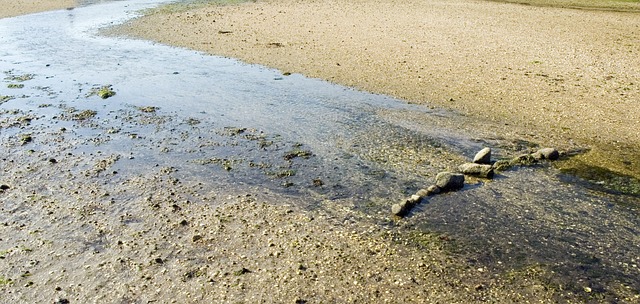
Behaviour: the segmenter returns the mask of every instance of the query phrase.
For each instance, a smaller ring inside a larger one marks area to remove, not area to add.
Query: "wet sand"
[[[368,91],[394,96],[417,104],[453,109],[473,118],[475,123],[458,127],[484,131],[497,137],[512,137],[561,148],[580,146],[591,151],[562,166],[573,167],[603,167],[619,173],[640,177],[640,108],[637,103],[640,98],[640,44],[640,18],[637,12],[616,12],[539,7],[480,1],[390,1],[386,0],[328,1],[265,0],[237,5],[195,7],[189,10],[176,6],[170,6],[131,23],[123,32],[130,35],[274,67],[284,72],[299,73]]]
[[[554,274],[542,266],[534,265],[505,270],[502,266],[468,259],[466,255],[451,253],[458,239],[446,233],[424,233],[415,228],[416,223],[391,220],[387,201],[380,202],[384,211],[374,216],[362,212],[348,199],[321,199],[322,208],[308,209],[301,200],[314,200],[318,198],[283,195],[259,185],[252,186],[232,181],[241,164],[231,163],[234,169],[224,169],[215,152],[226,149],[252,151],[264,162],[271,158],[279,159],[294,146],[283,142],[256,149],[261,139],[269,140],[273,135],[250,129],[222,127],[213,122],[177,115],[154,106],[151,100],[148,106],[120,104],[115,96],[105,101],[83,93],[74,101],[59,100],[54,80],[51,86],[30,88],[33,81],[40,81],[47,76],[7,74],[2,84],[19,83],[26,87],[13,89],[30,94],[4,99],[0,113],[1,146],[3,152],[0,194],[0,288],[4,300],[13,303],[76,303],[99,302],[134,303],[165,302],[216,303],[316,303],[339,302],[392,303],[467,303],[491,301],[528,301],[550,302],[554,299],[584,297],[580,289],[559,290],[555,282],[546,281]],[[196,162],[189,159],[203,150],[208,158]],[[624,290],[613,290],[617,295],[632,299],[635,295]],[[299,164],[310,162],[308,171],[317,167],[311,161],[302,158],[294,161]],[[289,180],[304,184],[296,178],[270,178],[276,182]],[[81,92],[90,92],[91,86],[79,85]]]
[[[0,11],[0,18],[3,18],[16,16],[52,10],[62,9],[75,7],[77,1],[73,0],[12,0],[10,1],[6,0],[2,2],[2,8]]]

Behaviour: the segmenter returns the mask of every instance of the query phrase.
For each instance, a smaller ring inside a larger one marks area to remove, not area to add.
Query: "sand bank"
[[[545,145],[564,147],[576,145],[591,148],[591,152],[577,160],[592,165],[606,167],[622,173],[640,176],[640,133],[638,129],[640,122],[640,80],[640,44],[640,20],[638,13],[566,9],[469,0],[441,1],[395,1],[391,0],[331,1],[266,0],[236,5],[220,6],[214,5],[185,10],[171,7],[132,22],[126,34],[274,67],[284,72],[299,73],[368,91],[390,95],[418,104],[454,109],[477,119],[478,124],[461,128],[474,128],[480,126],[496,136],[513,136]]]
[[[0,18],[4,18],[27,14],[51,10],[63,9],[73,7],[77,4],[75,0],[3,0],[2,3],[2,8],[0,11]]]

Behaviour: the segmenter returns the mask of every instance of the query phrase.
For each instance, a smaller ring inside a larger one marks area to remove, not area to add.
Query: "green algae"
[[[112,90],[110,86],[104,86],[97,91],[97,94],[100,98],[105,99],[106,99],[115,95],[116,94],[115,91]]]
[[[19,89],[24,88],[24,84],[16,84],[10,83],[12,84],[8,84],[7,87],[11,89]]]
[[[150,106],[145,106],[143,107],[138,107],[137,109],[142,112],[147,113],[155,113],[159,108],[160,107]]]
[[[112,97],[116,95],[116,94],[115,90],[114,92],[111,85],[105,85],[101,86],[93,87],[85,97],[89,97],[95,95],[103,99],[106,99]]]
[[[636,196],[640,197],[640,180],[632,176],[619,173],[603,167],[595,166],[582,162],[573,162],[571,166],[559,169],[564,174],[574,176],[587,183],[587,186],[594,189],[612,193]]]

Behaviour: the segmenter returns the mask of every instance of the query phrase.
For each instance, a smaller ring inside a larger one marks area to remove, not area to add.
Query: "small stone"
[[[420,190],[416,192],[416,195],[420,196],[422,198],[426,197],[430,195],[430,192],[426,189],[420,189]]]
[[[497,171],[504,171],[508,169],[514,165],[508,160],[498,160],[500,161],[496,161],[492,166],[493,169]]]
[[[534,159],[539,160],[545,159],[544,158],[544,156],[539,151],[537,152],[531,154],[531,155]]]
[[[510,160],[510,164],[513,166],[518,165],[528,166],[532,165],[538,161],[530,154],[522,154]]]
[[[419,204],[422,199],[422,197],[418,195],[414,194],[407,200],[408,203],[413,204]]]
[[[403,216],[407,214],[411,209],[415,203],[412,202],[411,198],[406,200],[400,203],[392,205],[392,214],[399,216]]]
[[[447,172],[440,172],[436,177],[436,186],[445,191],[453,191],[458,190],[464,187],[464,175],[462,174]]]
[[[1,185],[0,186],[0,190],[6,190],[10,189],[10,186],[3,184]]]
[[[462,174],[476,176],[484,178],[492,178],[494,174],[493,167],[490,165],[484,164],[470,163],[466,163],[459,166],[458,169]]]
[[[250,273],[252,272],[248,269],[243,267],[242,269],[241,267],[241,269],[234,272],[234,275],[238,276],[243,275],[249,273]]]
[[[405,212],[404,207],[403,209],[403,204],[399,203],[398,204],[394,204],[392,207],[392,214],[396,215],[397,216],[403,216]]]
[[[437,194],[441,192],[441,190],[438,186],[434,185],[432,185],[428,187],[427,190],[430,196],[431,195]]]
[[[559,157],[559,152],[554,148],[544,148],[539,150],[535,153],[539,153],[541,155],[543,159],[553,160],[557,160]]]
[[[491,149],[487,147],[485,147],[476,154],[473,160],[473,163],[482,164],[490,164],[491,160]]]

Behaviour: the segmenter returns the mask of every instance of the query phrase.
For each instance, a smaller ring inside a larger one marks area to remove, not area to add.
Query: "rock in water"
[[[398,204],[394,204],[392,207],[392,214],[396,215],[397,216],[403,216],[406,212],[405,205],[404,203],[400,203]]]
[[[430,195],[429,191],[426,189],[420,189],[420,190],[416,192],[416,195],[420,196],[422,198],[426,197]]]
[[[445,191],[453,191],[458,190],[464,187],[464,175],[462,174],[447,172],[440,172],[436,177],[436,186]]]
[[[512,167],[514,165],[508,160],[497,160],[492,166],[493,169],[497,171],[504,171]]]
[[[487,147],[485,147],[476,154],[473,160],[473,163],[482,164],[490,164],[491,160],[491,149]]]
[[[538,162],[538,160],[531,154],[522,154],[511,159],[509,163],[513,166],[519,165],[522,166],[529,166],[534,164]]]
[[[554,148],[542,148],[532,155],[537,158],[552,160],[557,160],[559,157],[559,152]]]
[[[494,174],[493,166],[486,164],[466,163],[459,166],[458,169],[462,174],[476,176],[484,178],[492,178]]]
[[[415,194],[413,195],[406,201],[410,204],[417,204],[421,202],[422,198],[420,195]]]
[[[414,204],[409,201],[410,200],[406,200],[400,203],[392,205],[392,214],[399,216],[404,216],[409,213],[409,212],[412,208]]]
[[[428,191],[429,195],[432,195],[437,194],[441,192],[441,190],[438,186],[434,185],[430,185],[426,190]]]
[[[410,210],[417,204],[421,202],[422,198],[422,197],[416,194],[414,195],[400,203],[392,205],[392,214],[396,215],[397,216],[401,216],[401,217],[409,213]]]

